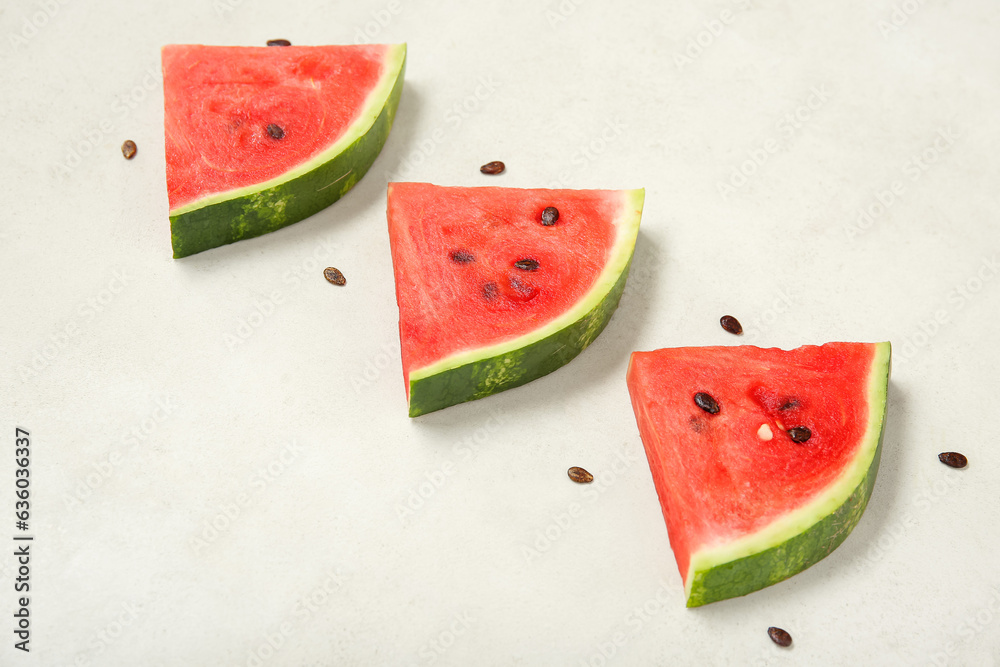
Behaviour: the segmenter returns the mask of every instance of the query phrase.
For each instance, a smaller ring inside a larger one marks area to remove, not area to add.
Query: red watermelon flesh
[[[357,118],[382,75],[390,45],[257,47],[228,47],[193,45],[168,45],[162,51],[164,81],[167,184],[171,211],[213,194],[258,184],[282,175],[315,157],[335,142]],[[277,141],[266,130],[271,123],[281,128],[284,136]]]
[[[827,494],[852,492],[862,483],[873,483],[885,406],[885,385],[888,375],[888,344],[832,343],[821,346],[806,346],[788,351],[749,346],[676,348],[633,353],[628,372],[628,387],[677,564],[691,596],[691,575],[705,566],[692,567],[691,558],[698,553],[724,553],[730,544],[750,543],[796,511],[816,514],[798,517],[798,523],[808,527],[826,518],[825,512],[840,507]],[[830,552],[854,525],[867,500],[866,494],[844,524],[816,538],[823,544],[809,545],[806,540],[795,555],[783,555],[788,577]],[[717,415],[706,412],[693,401],[697,392],[707,392],[721,406]],[[764,539],[757,551],[778,547],[797,533],[787,531],[770,542]],[[794,442],[788,431],[794,427],[805,427],[812,433],[805,443]],[[733,596],[701,592],[706,597],[695,604]],[[743,548],[732,558],[751,556],[755,549]],[[769,583],[775,573],[753,573]],[[874,460],[870,481],[863,480]],[[714,565],[727,559],[713,555]],[[753,570],[753,563],[747,560],[742,566]]]
[[[389,190],[388,215],[397,283],[404,375],[408,381],[409,369],[423,367],[462,350],[484,347],[518,335],[548,323],[579,300],[592,285],[603,268],[617,232],[613,222],[621,207],[620,191],[560,191],[486,187],[474,188],[440,187],[417,183],[392,183]],[[543,209],[553,205],[559,210],[559,221],[549,228],[539,223]],[[521,259],[533,259],[539,263],[539,270],[525,271],[513,267]],[[460,264],[451,258],[454,252],[470,253],[475,260]],[[493,298],[484,292],[491,283],[497,287]],[[420,281],[408,281],[407,276],[420,276]]]
[[[559,190],[482,187],[443,187],[421,183],[390,183],[388,194],[388,225],[396,283],[403,371],[411,417],[526,383],[566,363],[594,340],[609,320],[623,291],[637,234],[643,199],[642,190]],[[559,210],[556,224],[542,224],[542,212],[551,206]]]

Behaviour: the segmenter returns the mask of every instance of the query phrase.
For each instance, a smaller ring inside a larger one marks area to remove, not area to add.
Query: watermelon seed
[[[276,39],[272,40],[268,40],[266,45],[270,47],[273,46],[291,46],[291,41],[284,39]]]
[[[811,437],[811,431],[805,427],[793,427],[787,431],[789,436],[793,442],[800,443],[806,443]]]
[[[793,399],[786,401],[783,405],[778,408],[782,411],[799,407],[799,403],[797,399]]]
[[[734,316],[726,315],[720,318],[720,323],[723,329],[728,332],[735,335],[740,335],[743,333],[743,329],[739,321]]]
[[[548,206],[542,212],[541,221],[544,226],[551,226],[555,224],[559,217],[559,212],[556,207]]]
[[[277,125],[272,123],[267,125],[267,130],[270,136],[274,139],[278,140],[282,139],[285,135],[284,131],[281,127]]]
[[[772,626],[768,628],[768,634],[774,643],[782,647],[787,647],[791,645],[792,639],[789,633],[783,629]]]
[[[455,250],[450,255],[451,260],[456,262],[462,264],[474,261],[475,259],[473,255],[467,251],[463,250]]]
[[[487,282],[483,287],[483,295],[486,300],[491,301],[496,300],[498,293],[498,285],[494,282]]]
[[[511,287],[526,298],[525,300],[529,300],[535,296],[537,292],[531,285],[523,283],[515,277],[512,276],[509,282]]]
[[[342,286],[346,284],[346,279],[342,272],[336,268],[332,267],[327,267],[323,272],[325,278],[329,282],[335,285]]]
[[[720,407],[716,400],[710,395],[704,392],[697,392],[694,397],[694,401],[697,406],[703,410],[711,414],[718,414],[720,410]]]
[[[766,442],[772,440],[773,436],[773,433],[769,425],[765,423],[761,425],[757,432],[757,435],[759,439]]]
[[[539,268],[539,264],[536,260],[527,258],[526,259],[522,259],[515,262],[514,265],[518,269],[526,271],[535,271]]]
[[[965,468],[968,463],[967,457],[960,453],[956,452],[946,452],[939,454],[939,460],[943,463],[953,468]]]
[[[505,164],[501,161],[491,161],[481,166],[480,169],[481,173],[492,175],[499,174],[505,171]]]
[[[577,483],[584,484],[591,483],[594,479],[593,475],[586,470],[576,466],[569,468],[567,472],[570,479]]]
[[[130,140],[125,140],[121,147],[122,153],[126,160],[131,160],[135,156],[137,151],[137,147],[134,141]]]

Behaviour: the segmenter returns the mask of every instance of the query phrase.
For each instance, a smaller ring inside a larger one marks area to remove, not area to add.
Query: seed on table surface
[[[521,270],[528,271],[536,271],[539,267],[538,261],[528,258],[527,258],[516,261],[514,264],[515,267]]]
[[[783,629],[772,626],[768,628],[768,634],[774,643],[782,647],[787,647],[791,645],[792,639],[789,633]]]
[[[267,46],[271,47],[272,46],[291,46],[291,42],[286,39],[274,39],[267,41]]]
[[[965,468],[968,463],[967,457],[960,453],[956,452],[944,452],[939,454],[939,460],[943,463],[953,468]]]
[[[567,472],[570,479],[575,482],[582,484],[590,483],[594,479],[593,475],[583,468],[574,466],[574,467],[569,468]]]
[[[332,267],[327,267],[323,273],[327,281],[335,285],[342,286],[346,284],[346,279],[342,272],[336,268]]]
[[[803,443],[808,441],[811,437],[811,431],[805,427],[793,427],[787,431],[788,434],[792,441],[798,443]]]
[[[279,125],[273,124],[268,124],[267,129],[269,135],[273,138],[277,140],[281,139],[285,136],[285,132]]]
[[[485,174],[494,175],[504,172],[505,168],[505,164],[501,161],[491,161],[481,166],[480,169],[481,173]]]
[[[739,321],[734,316],[726,315],[720,318],[720,323],[723,329],[728,332],[735,335],[740,335],[743,333],[743,329]]]
[[[720,407],[717,401],[710,395],[704,392],[699,392],[694,395],[694,401],[697,406],[703,410],[711,414],[718,414],[720,410]]]
[[[455,250],[450,255],[451,260],[457,263],[466,263],[474,261],[474,256],[469,252],[465,250]]]
[[[130,160],[136,155],[137,151],[137,147],[134,141],[131,140],[127,140],[122,143],[121,150],[123,155],[126,159]]]
[[[544,226],[552,226],[559,220],[559,212],[557,208],[550,206],[542,210],[541,221]]]

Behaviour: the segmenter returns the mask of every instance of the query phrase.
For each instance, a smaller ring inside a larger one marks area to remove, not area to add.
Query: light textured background
[[[0,541],[13,534],[13,430],[24,426],[33,437],[33,652],[21,655],[4,629],[0,657],[3,665],[302,665],[999,664],[1000,616],[996,403],[1000,386],[996,334],[1000,321],[998,142],[1000,10],[992,0],[933,1],[601,3],[594,0],[482,2],[161,1],[16,0],[0,8],[2,163],[0,399]],[[688,611],[623,381],[629,351],[663,346],[749,343],[787,347],[830,340],[888,340],[896,349],[883,466],[868,512],[843,547],[815,567],[767,591]],[[469,185],[646,188],[646,206],[631,279],[615,318],[593,346],[568,366],[521,389],[410,421],[406,416],[384,208],[388,179]],[[299,44],[407,41],[410,59],[396,125],[374,168],[344,200],[280,232],[177,261],[171,259],[164,182],[159,47],[165,43],[258,44],[280,36]],[[14,607],[12,548],[0,548],[0,610]],[[570,465],[588,467],[602,484],[581,488],[564,477]],[[970,468],[954,472],[936,461],[938,451],[966,452]],[[769,624],[789,629],[796,645],[781,651],[765,637]],[[749,333],[740,341],[717,326],[725,312],[739,316]],[[488,180],[477,167],[492,158],[507,161],[508,173]],[[320,275],[327,264],[344,270],[347,288],[332,288]],[[126,137],[138,142],[139,156],[127,163],[118,150]]]

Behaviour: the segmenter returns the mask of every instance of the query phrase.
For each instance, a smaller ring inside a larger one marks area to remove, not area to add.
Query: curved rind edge
[[[457,404],[477,399],[519,386],[550,373],[569,362],[593,342],[606,326],[617,307],[625,287],[634,251],[644,197],[644,189],[624,191],[624,210],[618,239],[612,252],[613,256],[592,289],[569,312],[536,331],[503,344],[456,356],[410,374],[409,416],[414,417]],[[585,311],[576,315],[578,309]]]
[[[238,190],[226,199],[207,204],[199,203],[170,212],[173,257],[177,259],[244,239],[263,235],[302,220],[327,207],[342,197],[365,175],[380,153],[392,128],[402,91],[405,71],[406,49],[404,44],[391,49],[387,57],[393,63],[398,60],[398,70],[393,74],[391,70],[386,75],[395,78],[379,113],[368,129],[342,150],[327,158],[330,149],[308,163],[316,166],[293,178],[271,185],[274,181]]]
[[[891,344],[877,343],[869,377],[869,427],[864,439],[866,443],[856,459],[829,491],[794,513],[796,519],[778,531],[766,529],[760,532],[776,533],[762,544],[752,536],[737,548],[747,549],[748,544],[756,543],[749,555],[737,558],[727,557],[725,551],[733,551],[731,544],[707,554],[703,552],[692,554],[686,581],[687,607],[695,607],[747,594],[784,580],[806,569],[831,553],[844,541],[857,524],[863,514],[873,490],[881,458],[891,357]],[[812,526],[800,530],[795,527],[805,518],[812,518]]]

